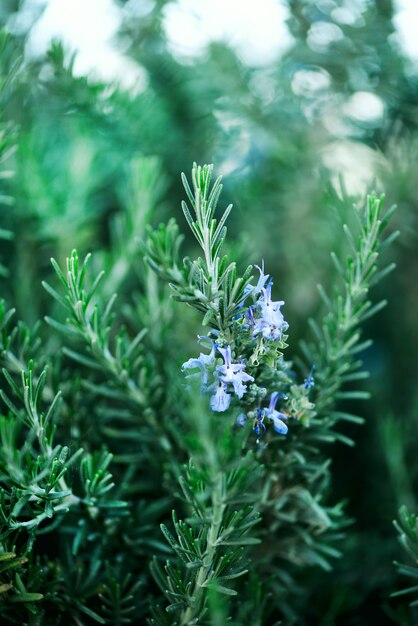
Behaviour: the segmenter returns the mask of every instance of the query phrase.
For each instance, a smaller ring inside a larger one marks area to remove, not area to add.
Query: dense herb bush
[[[395,44],[392,3],[374,0],[349,9],[356,19],[351,23],[337,20],[336,3],[289,2],[292,47],[268,68],[246,67],[226,44],[212,44],[206,56],[183,64],[171,52],[163,28],[164,1],[155,2],[146,16],[129,17],[121,27],[124,48],[146,70],[147,84],[138,95],[75,75],[71,54],[56,42],[45,57],[34,61],[24,57],[24,36],[12,26],[22,6],[2,6],[0,157],[0,357],[2,369],[0,419],[0,622],[6,624],[188,624],[416,624],[416,392],[418,335],[416,321],[416,71]],[[358,92],[380,97],[383,113],[376,119],[352,116],[350,106]],[[337,26],[340,35],[322,48],[311,44],[315,22]],[[353,176],[336,167],[342,146],[362,163]],[[215,163],[215,174],[227,172],[224,191],[209,166],[195,166],[180,185],[180,171],[189,172],[193,160]],[[380,282],[396,261],[398,270]],[[396,543],[397,530],[408,555]],[[366,186],[361,168],[371,171]],[[400,229],[403,237],[388,248]]]

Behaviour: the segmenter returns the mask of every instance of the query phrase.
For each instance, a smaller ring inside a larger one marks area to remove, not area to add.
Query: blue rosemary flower
[[[304,386],[306,390],[310,390],[309,389],[314,387],[315,385],[315,380],[313,376],[313,372],[315,368],[315,365],[313,365],[310,372],[308,377],[304,379]]]
[[[260,440],[260,439],[266,431],[266,427],[264,423],[265,412],[260,409],[257,409],[257,414],[255,419],[253,428],[255,433],[257,437],[256,443],[258,444]]]
[[[254,310],[255,307],[254,306],[250,306],[246,312],[246,318],[251,326],[253,327],[255,323]]]
[[[186,370],[200,369],[201,381],[201,390],[207,390],[208,378],[209,374],[208,367],[214,366],[215,362],[215,344],[212,344],[212,348],[210,354],[207,355],[202,353],[201,352],[198,358],[191,358],[183,364],[182,369],[183,371]],[[199,375],[198,371],[194,374],[189,374],[186,378],[197,378]],[[199,340],[201,339],[199,336]]]
[[[234,393],[241,399],[246,391],[246,387],[243,383],[254,380],[254,378],[245,372],[245,365],[242,363],[231,363],[231,349],[229,345],[225,349],[218,347],[219,352],[222,354],[224,360],[224,364],[217,367],[216,369],[222,382],[226,384],[231,383],[234,389]]]
[[[284,301],[272,301],[271,296],[271,283],[269,283],[266,288],[262,288],[263,294],[257,302],[257,308],[260,316],[254,319],[253,335],[256,336],[261,333],[265,339],[281,340],[282,332],[288,328],[288,324],[284,319],[283,315],[280,310],[280,306],[284,305]]]
[[[247,417],[245,413],[242,413],[238,415],[236,419],[236,424],[241,427],[245,427],[244,426],[247,420]]]
[[[261,268],[257,265],[254,266],[259,270],[260,274],[257,284],[255,288],[255,294],[261,293],[263,290],[267,281],[269,280],[270,276],[271,275],[265,274],[264,273],[264,260],[262,260],[262,264]]]
[[[276,410],[276,405],[279,398],[283,395],[279,392],[272,392],[270,399],[269,408],[264,409],[265,417],[273,421],[274,429],[277,433],[285,435],[288,431],[288,427],[283,420],[287,420],[288,416]]]
[[[238,307],[240,309],[244,307],[244,303],[247,296],[251,294],[255,295],[261,293],[263,289],[265,284],[269,280],[269,275],[264,275],[264,261],[263,259],[261,268],[257,265],[254,266],[259,270],[260,274],[257,284],[255,287],[249,283],[244,289],[242,300]],[[238,320],[241,316],[240,314],[237,317]],[[250,305],[249,309],[250,311],[252,307]]]
[[[260,274],[257,284],[255,287],[251,284],[247,284],[244,289],[242,299],[237,308],[242,309],[244,305],[246,298],[251,294],[255,295],[261,293],[263,289],[265,284],[269,280],[269,275],[264,275],[264,260],[262,260],[262,266],[261,268],[257,265],[254,266],[259,270]],[[235,319],[239,319],[242,315],[239,312]]]
[[[221,412],[226,411],[229,407],[231,400],[231,395],[226,392],[227,387],[225,383],[220,382],[216,390],[215,394],[211,396],[210,402],[210,406],[213,411],[217,412]]]

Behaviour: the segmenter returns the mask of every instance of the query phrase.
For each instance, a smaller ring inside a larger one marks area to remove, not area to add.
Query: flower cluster
[[[280,308],[284,305],[284,301],[273,301],[271,297],[272,282],[269,276],[264,274],[264,264],[261,268],[256,266],[260,273],[260,276],[257,285],[252,290],[255,295],[261,294],[255,303],[248,308],[247,315],[247,319],[254,337],[261,335],[266,339],[276,341],[281,341],[282,335],[288,328],[288,324],[285,320]]]
[[[287,421],[289,416],[285,413],[276,410],[276,406],[279,398],[287,399],[286,395],[281,392],[273,392],[270,397],[269,407],[257,408],[253,426],[254,431],[258,438],[257,444],[266,430],[266,426],[265,422],[271,422],[275,431],[279,434],[286,435],[288,431],[288,427],[284,421]],[[237,425],[243,427],[248,417],[242,413],[237,417]]]
[[[183,364],[183,370],[194,369],[200,369],[201,383],[202,390],[206,390],[215,391],[210,400],[210,405],[213,411],[222,412],[228,409],[231,401],[231,393],[227,393],[231,388],[236,396],[241,399],[246,391],[246,382],[254,381],[254,378],[245,371],[245,365],[243,362],[237,363],[232,362],[231,348],[228,344],[225,348],[220,347],[214,342],[209,356],[201,353],[198,358],[192,358]],[[223,358],[224,364],[216,366],[216,359],[215,354],[218,350]],[[208,386],[208,380],[212,373],[214,378],[214,383]],[[195,374],[189,375],[189,377],[194,377],[199,376],[199,371]]]
[[[280,398],[286,402],[287,398],[284,393],[277,391],[271,392],[269,406],[261,406],[268,391],[259,383],[266,378],[270,380],[276,376],[283,364],[279,350],[285,347],[287,324],[281,311],[284,301],[272,301],[272,281],[269,275],[264,273],[264,264],[258,268],[260,275],[256,285],[247,285],[238,309],[246,309],[245,313],[238,313],[228,331],[229,342],[225,342],[225,336],[219,331],[211,330],[208,337],[199,337],[199,341],[206,340],[211,349],[208,354],[200,353],[199,357],[190,359],[183,364],[183,369],[188,372],[187,377],[200,379],[202,391],[210,393],[210,408],[216,412],[224,412],[229,408],[234,396],[245,406],[245,413],[241,413],[237,419],[238,425],[243,426],[249,418],[253,421],[253,429],[257,437],[257,443],[266,431],[268,425],[272,425],[274,431],[281,435],[286,435],[288,430],[287,422],[289,415],[285,412],[279,411],[276,407]],[[304,381],[303,392],[305,395],[314,384],[313,368],[308,377]],[[250,373],[246,369],[248,361]],[[224,360],[220,363],[219,355]],[[252,383],[248,390],[247,383]]]

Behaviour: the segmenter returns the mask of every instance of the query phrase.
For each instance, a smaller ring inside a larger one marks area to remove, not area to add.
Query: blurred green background
[[[55,41],[36,55],[33,41],[45,12],[43,3],[2,0],[0,19],[10,37],[1,39],[1,140],[5,142],[1,172],[6,196],[1,201],[0,228],[15,235],[2,234],[0,259],[10,270],[13,281],[1,282],[1,295],[16,306],[19,317],[31,325],[47,311],[47,295],[35,286],[50,275],[50,256],[63,260],[75,246],[81,254],[93,250],[106,266],[115,290],[129,272],[130,258],[138,254],[135,241],[142,236],[146,222],[156,225],[174,215],[182,225],[180,171],[189,172],[193,161],[214,163],[216,172],[226,175],[224,202],[235,203],[229,226],[230,241],[244,261],[265,262],[280,297],[286,301],[286,318],[290,324],[291,352],[296,354],[299,339],[306,334],[307,320],[320,306],[316,284],[332,285],[335,277],[329,251],[343,249],[342,223],[352,220],[351,205],[362,203],[367,191],[385,192],[387,207],[396,202],[398,209],[392,228],[402,232],[385,257],[398,266],[376,289],[375,299],[386,298],[389,306],[368,324],[366,333],[375,343],[362,357],[372,376],[363,385],[372,392],[372,400],[348,407],[366,417],[365,427],[346,426],[346,433],[357,441],[356,448],[333,448],[334,500],[347,499],[347,511],[354,521],[347,533],[343,556],[331,574],[322,573],[309,609],[310,624],[331,625],[389,624],[396,615],[396,602],[389,597],[399,584],[392,560],[404,558],[391,524],[401,503],[417,509],[418,407],[418,251],[417,242],[418,66],[404,51],[395,23],[400,7],[390,0],[320,1],[292,0],[280,5],[285,21],[277,22],[277,33],[286,33],[285,41],[269,56],[257,60],[249,45],[233,46],[226,36],[188,53],[187,44],[196,40],[189,21],[178,21],[177,36],[186,44],[183,51],[169,38],[168,17],[186,12],[187,4],[158,0],[115,2],[116,26],[111,48],[123,58],[118,80],[86,75],[77,68],[77,51]],[[127,242],[117,237],[122,215],[136,238]],[[221,34],[224,17],[221,10],[216,17]],[[104,59],[102,70],[109,69],[112,59]]]

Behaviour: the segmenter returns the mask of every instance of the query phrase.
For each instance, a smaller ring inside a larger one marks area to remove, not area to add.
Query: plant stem
[[[192,623],[199,613],[201,608],[201,604],[203,599],[205,582],[206,582],[211,571],[217,547],[217,541],[225,509],[223,489],[224,481],[222,472],[217,469],[212,494],[212,520],[207,538],[205,553],[201,567],[199,569],[192,595],[193,604],[184,611],[180,619],[180,626],[186,626]]]

